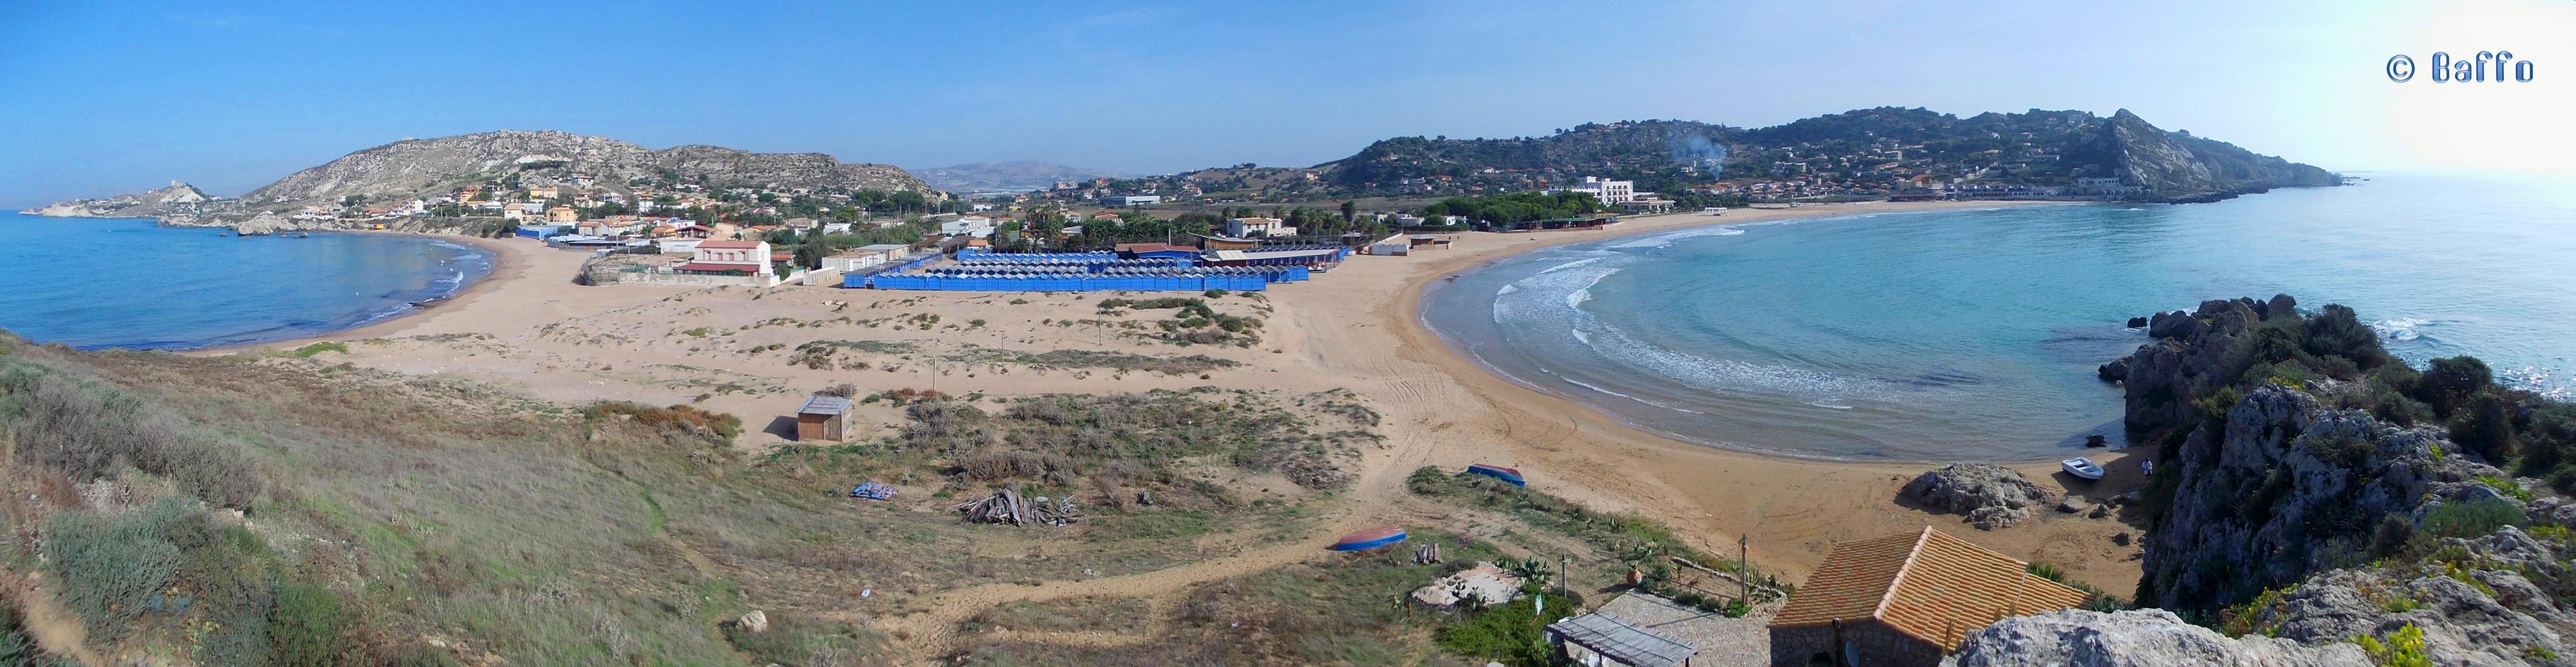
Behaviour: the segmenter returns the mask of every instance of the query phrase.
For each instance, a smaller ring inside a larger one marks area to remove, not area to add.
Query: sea
[[[2306,311],[2335,302],[2354,307],[2397,355],[2418,365],[2431,358],[2466,354],[2485,359],[2505,383],[2565,398],[2576,386],[2576,190],[2559,177],[2521,174],[2358,173],[2351,187],[2283,189],[2204,205],[2091,204],[1864,214],[1738,225],[1719,224],[1556,247],[1496,261],[1430,288],[1419,317],[1450,345],[1506,379],[1597,408],[1630,424],[1691,442],[1792,456],[1890,461],[2011,461],[2053,458],[2082,450],[2088,434],[2123,443],[2121,390],[2096,378],[2095,368],[2149,340],[2126,319],[2195,306],[2206,299],[2292,294]]]
[[[355,233],[236,237],[217,229],[163,227],[148,219],[60,218],[7,214],[0,219],[0,328],[39,343],[59,343],[82,349],[118,348],[183,350],[306,338],[362,326],[418,310],[418,304],[453,297],[493,269],[491,253],[465,244],[421,236]]]

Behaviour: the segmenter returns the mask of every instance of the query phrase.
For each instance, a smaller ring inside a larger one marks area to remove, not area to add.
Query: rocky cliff
[[[2112,165],[2125,174],[2124,181],[2142,187],[2150,194],[2145,199],[2179,202],[2206,202],[2283,187],[2340,185],[2340,178],[2321,168],[2254,153],[2227,143],[2159,129],[2125,108],[2104,121],[2090,139],[2069,148],[2066,159]]]
[[[2389,355],[2351,309],[2333,305],[2303,315],[2288,296],[2203,302],[2196,310],[2150,317],[2151,342],[2101,372],[2124,384],[2132,441],[2160,444],[2156,471],[2142,497],[2148,523],[2137,601],[2237,635],[2261,634],[2322,648],[2350,642],[2414,654],[2443,665],[2570,665],[2576,583],[2568,562],[2576,553],[2576,505],[2543,480],[2515,477],[2488,455],[2517,450],[2526,463],[2557,435],[2554,424],[2564,405],[2444,376],[2462,363],[2447,359],[2420,373]],[[1995,641],[2037,642],[2067,650],[2095,635],[2143,632],[2132,621],[2070,616],[2000,633]],[[2193,649],[2218,664],[2341,664],[2317,655],[2272,662],[2225,659],[2235,648]],[[2501,427],[2522,449],[2504,451],[2457,436]],[[2502,401],[2492,422],[2476,406]],[[2077,660],[2066,664],[2142,664],[2146,662]]]
[[[175,214],[190,214],[216,199],[191,185],[173,180],[169,186],[145,191],[139,194],[119,195],[107,198],[71,200],[19,211],[23,214],[57,217],[158,217]]]

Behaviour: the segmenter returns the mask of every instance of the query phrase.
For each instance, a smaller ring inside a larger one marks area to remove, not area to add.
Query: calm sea
[[[2078,449],[2088,433],[2120,440],[2120,392],[2094,378],[2094,368],[2147,340],[2124,320],[2160,310],[2189,309],[2203,299],[2290,293],[2308,310],[2330,302],[2353,305],[2399,355],[2413,361],[2465,353],[2485,358],[2510,383],[2565,396],[2576,384],[2576,187],[2538,176],[2381,173],[2353,187],[2281,190],[2212,204],[2051,206],[1868,215],[1674,231],[1550,249],[1500,261],[1433,289],[1421,317],[1453,345],[1509,379],[1592,405],[1645,428],[1703,443],[1808,456],[1932,461],[2034,459]]]
[[[215,229],[158,227],[151,220],[54,218],[7,214],[0,221],[0,326],[28,339],[83,348],[187,349],[298,338],[356,327],[411,311],[413,303],[449,297],[491,271],[491,255],[470,246],[432,238],[381,234],[315,233],[310,236],[229,237]]]

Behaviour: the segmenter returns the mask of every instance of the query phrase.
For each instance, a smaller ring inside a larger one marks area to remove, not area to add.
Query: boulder
[[[2130,371],[2130,364],[2128,358],[2123,357],[2097,367],[2097,376],[2102,380],[2108,382],[2119,382],[2126,379]]]
[[[2266,318],[2293,315],[2297,313],[2295,299],[2288,294],[2277,294],[2266,302],[2266,308],[2263,312]]]
[[[2151,337],[2159,339],[2187,339],[2200,331],[2201,323],[2189,313],[2182,311],[2176,311],[2169,313],[2160,313],[2151,318],[2147,331]]]
[[[2150,320],[2146,317],[2131,317],[2126,323],[2126,327],[2134,329],[2147,327]]]
[[[2350,644],[2309,646],[2290,641],[2257,636],[2232,639],[2208,629],[2186,623],[2168,611],[2150,609],[2106,613],[2077,610],[2060,610],[2035,615],[2007,618],[1968,635],[1954,658],[1944,662],[1962,667],[2172,667],[2184,665],[2259,665],[2275,667],[2365,667],[2373,664],[2359,648]]]
[[[2088,518],[2099,519],[2108,517],[2111,511],[2111,506],[2107,504],[2095,505],[2087,515]]]
[[[2087,511],[2092,508],[2091,504],[2070,497],[2062,500],[2057,506],[2058,511],[2070,514],[2079,514]]]
[[[738,625],[746,631],[754,634],[763,633],[768,629],[769,623],[764,612],[760,610],[753,610],[741,616],[738,620]]]
[[[1940,469],[1926,472],[1907,484],[1901,492],[1903,496],[1938,509],[1964,514],[1976,528],[1988,530],[2012,525],[2029,517],[2029,508],[2046,503],[2053,496],[2016,471],[1995,464],[1953,464]]]

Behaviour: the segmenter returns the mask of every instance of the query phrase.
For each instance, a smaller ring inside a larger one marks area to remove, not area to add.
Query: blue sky
[[[1521,136],[1592,121],[1673,117],[1753,127],[1870,105],[1920,106],[1963,115],[1989,110],[2131,108],[2154,123],[2337,169],[2550,166],[2576,146],[2562,122],[2575,69],[2576,3],[2565,0],[2460,0],[2452,2],[2166,2],[2107,11],[2063,2],[1390,3],[1314,2],[1259,5],[1055,3],[796,4],[684,3],[589,6],[536,2],[425,7],[279,3],[59,3],[0,0],[0,124],[0,206],[114,193],[181,179],[230,195],[356,149],[401,139],[510,128],[598,133],[655,147],[699,143],[767,151],[813,151],[910,167],[1025,158],[1151,174],[1231,163],[1310,164],[1346,156],[1375,139],[1398,135]],[[2379,68],[2391,54],[2509,48],[2542,67],[2537,82],[2468,91],[2389,83]]]

